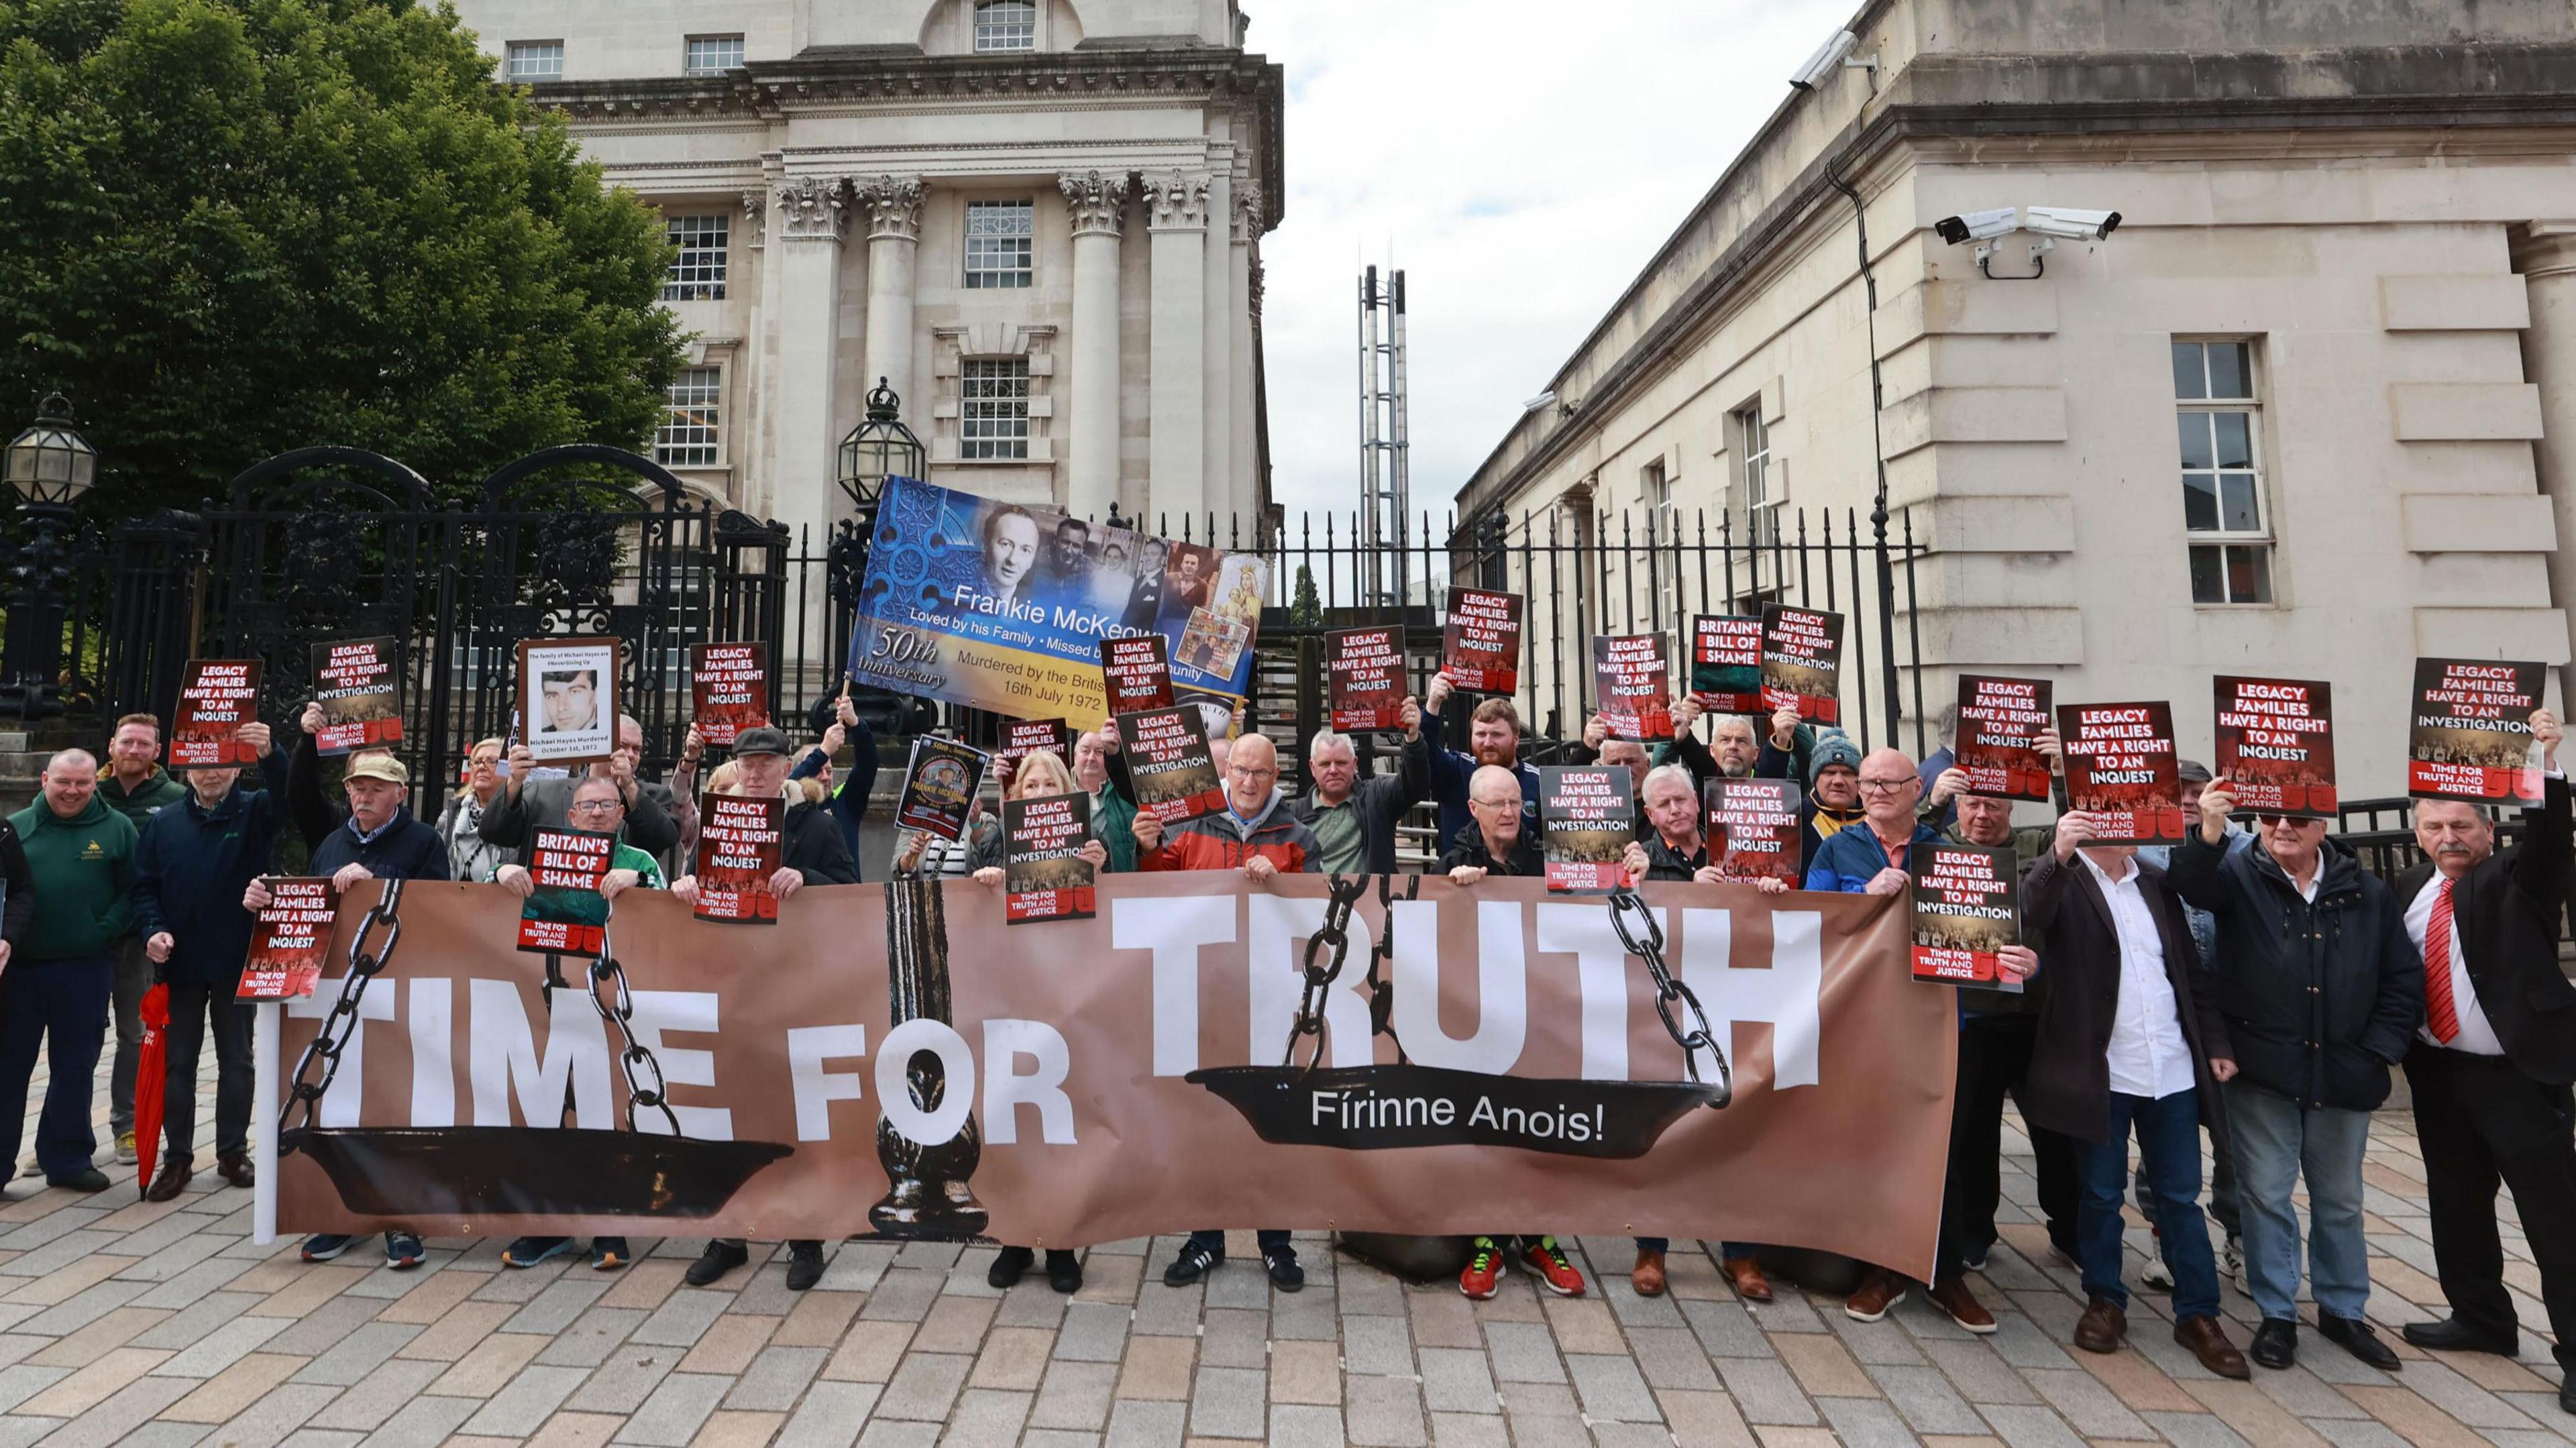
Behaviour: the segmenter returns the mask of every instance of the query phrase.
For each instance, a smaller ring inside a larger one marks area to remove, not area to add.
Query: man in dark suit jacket
[[[2556,764],[2561,724],[2545,709],[2529,721],[2546,765],[2541,809],[2525,815],[2526,837],[2512,848],[2496,851],[2492,824],[2478,807],[2462,802],[2418,800],[2413,814],[2417,840],[2429,859],[2400,877],[2395,893],[2407,906],[2406,924],[2425,961],[2428,1017],[2405,1061],[2424,1160],[2438,1274],[2453,1317],[2404,1327],[2403,1336],[2420,1347],[2514,1354],[2519,1346],[2515,1308],[2504,1286],[2494,1198],[2499,1181],[2512,1189],[2539,1274],[2563,1369],[2561,1406],[2576,1414],[2576,1130],[2570,1083],[2576,1076],[2576,990],[2558,966],[2557,927],[2576,865],[2568,783]]]
[[[2138,859],[2135,846],[2088,846],[2095,829],[2092,815],[2069,810],[2024,876],[2025,933],[2036,938],[2043,968],[2037,1029],[2021,1099],[2030,1126],[2078,1141],[2077,1256],[2089,1305],[2073,1332],[2076,1345],[2099,1354],[2115,1351],[2126,1332],[2127,1291],[2122,1280],[2122,1198],[2129,1179],[2128,1144],[2134,1122],[2171,1284],[2175,1338],[2213,1372],[2239,1380],[2251,1377],[2247,1361],[2219,1327],[2220,1285],[2205,1220],[2199,1206],[2201,1106],[2236,1069],[2214,982],[2194,945],[2184,910],[2158,867]]]

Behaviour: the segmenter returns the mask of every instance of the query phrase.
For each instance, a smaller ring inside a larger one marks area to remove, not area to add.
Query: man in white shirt
[[[2044,992],[2023,1103],[2030,1125],[2077,1139],[2080,1189],[2075,1234],[2088,1307],[2073,1332],[2075,1345],[2097,1353],[2115,1352],[2126,1333],[2122,1199],[2129,1177],[2128,1141],[2134,1124],[2164,1259],[2170,1268],[2175,1340],[2221,1377],[2246,1379],[2251,1369],[2219,1325],[2220,1290],[2216,1262],[2199,1204],[2201,1102],[2237,1071],[2211,979],[2192,942],[2188,921],[2159,868],[2138,859],[2135,846],[2093,846],[2095,817],[2072,810],[2059,820],[2053,841],[2024,878],[2026,931],[2038,937]]]

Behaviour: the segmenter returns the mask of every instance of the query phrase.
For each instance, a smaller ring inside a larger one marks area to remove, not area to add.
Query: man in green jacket
[[[110,1185],[91,1160],[98,1144],[90,1126],[89,1101],[109,1005],[115,946],[128,929],[128,898],[138,831],[100,796],[98,764],[88,752],[73,748],[51,757],[41,778],[39,801],[9,818],[24,844],[37,905],[8,969],[0,974],[0,1125],[13,1139],[5,1160],[14,1160],[38,1049],[45,1047],[50,1078],[36,1137],[36,1159],[49,1184],[95,1193]]]
[[[119,717],[110,736],[106,769],[98,781],[98,796],[141,831],[155,811],[188,799],[190,791],[184,780],[160,765],[162,730],[158,717],[148,712]],[[111,990],[117,1039],[110,1080],[110,1124],[118,1163],[135,1162],[134,1094],[142,1034],[140,1004],[154,977],[139,931],[129,930],[116,944]]]

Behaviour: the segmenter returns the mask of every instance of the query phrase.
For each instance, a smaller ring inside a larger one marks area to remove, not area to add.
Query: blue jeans
[[[1224,1233],[1222,1229],[1192,1231],[1189,1236],[1190,1243],[1204,1248],[1214,1255],[1222,1256],[1225,1250]],[[1256,1232],[1256,1239],[1260,1250],[1266,1254],[1274,1249],[1289,1246],[1291,1238],[1290,1230],[1283,1229],[1261,1229]]]
[[[2362,1224],[2363,1162],[2370,1113],[2334,1108],[2310,1109],[2238,1078],[2225,1086],[2228,1118],[2237,1161],[2243,1249],[2250,1292],[2264,1320],[2295,1320],[2301,1241],[2292,1194],[2303,1175],[2310,1201],[2308,1268],[2311,1294],[2321,1315],[2362,1319],[2368,1295],[2365,1237]]]
[[[2125,1309],[2129,1298],[2122,1279],[2122,1196],[2128,1177],[2128,1147],[2133,1120],[2141,1150],[2141,1172],[2149,1183],[2162,1252],[2173,1274],[2172,1304],[2177,1321],[2216,1315],[2221,1300],[2215,1260],[2200,1206],[2200,1128],[2196,1089],[2187,1089],[2153,1100],[2117,1092],[2108,1095],[2108,1132],[2103,1140],[2080,1146],[2077,1233],[2082,1282],[2088,1297],[2106,1300]]]
[[[5,1002],[5,1020],[0,1020],[0,1118],[12,1141],[4,1160],[15,1162],[25,1119],[26,1100],[40,1047],[48,1063],[49,1083],[35,1136],[35,1155],[47,1180],[58,1180],[91,1168],[98,1143],[91,1127],[91,1096],[108,1020],[114,957],[103,953],[87,957],[42,961],[15,959],[0,976],[0,1002]]]
[[[1724,1241],[1719,1244],[1721,1260],[1753,1257],[1761,1249],[1755,1244]],[[1660,1237],[1637,1237],[1634,1243],[1640,1251],[1666,1252],[1669,1248],[1669,1239]]]

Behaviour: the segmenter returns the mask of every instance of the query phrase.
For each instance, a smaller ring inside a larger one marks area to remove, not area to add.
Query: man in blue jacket
[[[1522,727],[1511,698],[1491,695],[1474,706],[1470,729],[1470,752],[1461,753],[1441,745],[1442,712],[1454,689],[1446,673],[1436,676],[1426,693],[1418,737],[1405,747],[1421,751],[1432,797],[1438,805],[1440,843],[1443,848],[1476,823],[1470,809],[1470,781],[1478,768],[1490,766],[1512,771],[1519,779],[1524,812],[1523,831],[1531,838],[1538,837],[1540,784],[1536,770],[1519,761]]]
[[[168,984],[170,1009],[164,1127],[167,1152],[145,1195],[152,1202],[179,1196],[193,1174],[195,1087],[201,1049],[211,1018],[217,1061],[215,1134],[218,1172],[228,1184],[246,1188],[254,1184],[247,1138],[253,1094],[252,1029],[255,1007],[235,1000],[254,919],[241,903],[246,887],[271,867],[283,821],[287,763],[264,722],[243,724],[237,738],[257,751],[261,787],[239,788],[240,767],[196,768],[186,772],[190,794],[156,813],[143,829],[136,853],[131,909],[155,976]]]

